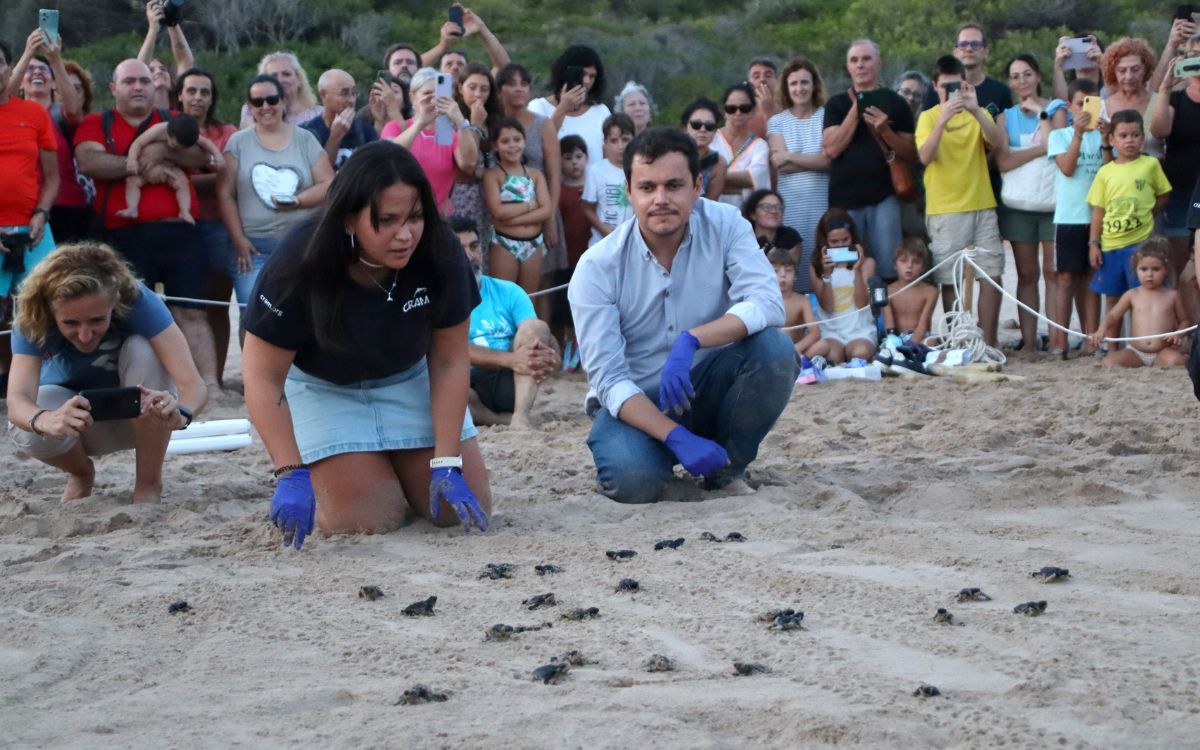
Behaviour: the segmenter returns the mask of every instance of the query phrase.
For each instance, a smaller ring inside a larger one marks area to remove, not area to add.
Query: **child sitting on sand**
[[[164,143],[169,150],[174,151],[187,148],[197,144],[212,157],[212,166],[219,168],[225,163],[220,151],[211,140],[200,135],[197,120],[187,115],[180,114],[171,117],[169,121],[151,126],[133,142],[127,155],[126,208],[116,212],[118,216],[136,219],[139,213],[142,184],[166,184],[174,190],[180,211],[178,218],[190,224],[195,223],[191,215],[190,185],[188,177],[180,168],[164,160],[150,165],[144,171],[139,168],[139,160],[142,149],[153,143]]]
[[[1133,337],[1159,335],[1187,327],[1191,322],[1182,298],[1177,291],[1163,286],[1170,269],[1170,243],[1164,236],[1154,236],[1145,241],[1133,254],[1132,264],[1140,285],[1124,293],[1114,307],[1109,311],[1092,337],[1092,344],[1098,346],[1105,337],[1118,330],[1126,312],[1132,312],[1131,329]],[[1168,367],[1185,365],[1188,357],[1182,352],[1184,335],[1132,342],[1124,348],[1112,350],[1103,360],[1103,366],[1134,368],[1144,366]]]
[[[798,293],[794,290],[796,271],[795,260],[790,250],[782,248],[774,248],[768,252],[767,257],[775,271],[785,308],[785,328],[803,324],[807,324],[806,328],[790,330],[786,331],[793,341],[798,354],[811,356],[810,349],[819,342],[821,337],[819,325],[807,295]]]
[[[902,293],[898,293],[927,271],[929,267],[929,252],[922,239],[915,237],[907,237],[894,250],[894,262],[898,279],[888,286],[888,304],[884,311],[885,329],[898,335],[906,342],[910,340],[919,343],[923,343],[931,326],[932,315],[938,301],[938,288],[927,280],[913,286]]]
[[[820,322],[823,338],[813,347],[813,354],[819,354],[834,363],[843,363],[858,358],[869,361],[875,355],[877,338],[876,325],[869,306],[868,279],[875,275],[875,259],[862,244],[856,224],[848,212],[840,208],[831,208],[821,217],[816,229],[816,242],[809,273],[819,306],[815,311]]]

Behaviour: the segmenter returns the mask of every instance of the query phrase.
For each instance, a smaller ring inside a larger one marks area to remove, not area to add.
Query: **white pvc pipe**
[[[171,437],[172,441],[224,435],[235,435],[249,432],[252,423],[247,419],[226,419],[191,423],[186,430],[173,432]]]
[[[251,436],[245,433],[236,435],[221,435],[205,437],[180,439],[172,439],[169,443],[166,454],[187,454],[214,451],[227,451],[239,449],[251,445],[252,441]]]

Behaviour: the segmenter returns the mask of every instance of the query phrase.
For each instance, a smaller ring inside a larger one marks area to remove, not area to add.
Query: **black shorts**
[[[485,407],[496,413],[510,413],[514,411],[515,405],[515,383],[513,371],[505,368],[499,369],[475,367],[471,369],[470,380],[470,387],[477,395]]]
[[[195,226],[179,221],[154,221],[108,230],[104,237],[130,264],[138,276],[151,288],[161,281],[166,296],[200,299],[204,297],[206,279],[208,271],[208,260],[199,231]],[[167,301],[169,306],[200,308],[198,304]]]
[[[551,293],[551,311],[550,316],[552,326],[574,327],[566,289],[562,289]],[[570,282],[573,274],[573,269],[560,269],[552,273],[552,287],[556,287]]]
[[[1056,271],[1075,273],[1091,270],[1089,255],[1089,241],[1090,229],[1089,225],[1067,224],[1056,225],[1055,242]]]

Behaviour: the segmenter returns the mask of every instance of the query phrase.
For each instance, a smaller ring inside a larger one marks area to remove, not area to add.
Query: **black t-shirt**
[[[986,75],[984,79],[976,88],[976,95],[980,106],[988,111],[994,120],[1000,113],[1013,106],[1013,102],[1010,88],[1001,82]],[[922,111],[930,109],[939,103],[939,95],[932,83],[926,90],[922,106]]]
[[[428,354],[432,329],[453,327],[467,320],[480,301],[478,286],[461,246],[451,233],[452,244],[438,250],[448,254],[447,278],[438,286],[430,273],[411,266],[398,270],[391,302],[386,301],[392,278],[381,281],[383,289],[362,286],[347,276],[340,282],[345,293],[342,331],[346,347],[333,351],[319,347],[307,304],[302,299],[284,299],[285,285],[284,273],[296,265],[317,224],[307,221],[285,237],[260,273],[244,315],[245,329],[271,344],[296,352],[295,365],[307,374],[341,385],[389,377],[412,367]],[[432,312],[442,298],[445,306],[435,319]]]
[[[1170,103],[1174,110],[1171,133],[1166,140],[1166,157],[1163,165],[1164,171],[1173,188],[1186,190],[1192,186],[1200,175],[1200,105],[1193,101],[1185,90],[1171,92]]]
[[[889,170],[883,151],[860,114],[859,121],[850,144],[830,165],[829,206],[847,209],[857,209],[877,204],[894,193]],[[891,129],[897,132],[912,134],[915,128],[912,113],[906,101],[893,91],[882,89],[888,97],[884,110],[889,117]],[[824,128],[834,127],[843,123],[850,110],[851,104],[848,92],[832,96],[825,105]]]
[[[786,225],[781,225],[776,229],[774,241],[770,241],[770,245],[775,248],[789,250],[801,244],[802,238],[796,230]],[[759,241],[760,246],[766,248],[766,239],[760,236]]]

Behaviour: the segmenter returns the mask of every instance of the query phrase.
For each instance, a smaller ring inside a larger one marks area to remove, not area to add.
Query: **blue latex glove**
[[[483,532],[487,531],[488,519],[458,467],[442,467],[431,469],[430,498],[430,509],[432,518],[437,521],[440,511],[441,500],[447,502],[453,509],[463,523],[464,531],[468,533],[472,522]]]
[[[677,426],[667,435],[665,443],[688,472],[695,476],[706,476],[730,464],[728,454],[722,446],[715,442],[695,435],[682,426]]]
[[[699,341],[688,331],[684,331],[677,338],[665,362],[660,381],[660,408],[664,413],[674,410],[681,413],[690,409],[690,398],[696,395],[689,376],[694,354],[700,347]]]
[[[309,469],[303,468],[292,470],[279,478],[273,496],[271,506],[271,521],[282,530],[284,547],[291,544],[299,551],[306,536],[312,533],[314,526],[316,502]]]

